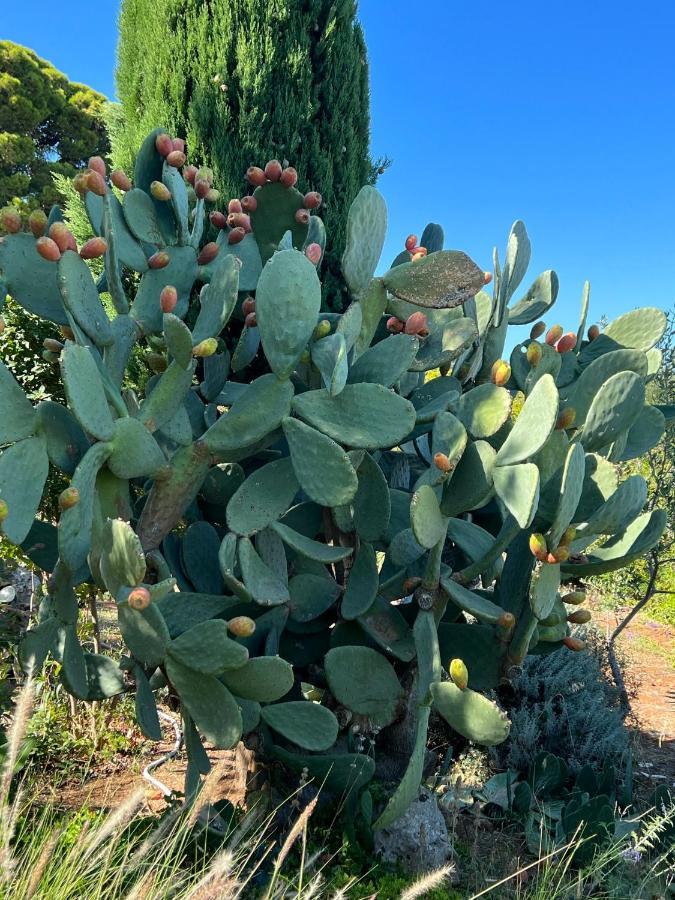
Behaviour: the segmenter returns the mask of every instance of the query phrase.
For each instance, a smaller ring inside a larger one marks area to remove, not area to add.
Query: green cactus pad
[[[217,748],[228,749],[235,746],[241,736],[243,727],[240,709],[229,690],[216,677],[196,672],[170,656],[166,659],[166,673],[171,683],[175,688],[197,727],[204,737]]]
[[[195,345],[206,339],[218,336],[229,320],[235,308],[237,302],[239,286],[239,268],[234,258],[225,254],[218,256],[212,266],[210,282],[200,293],[200,304],[198,316],[192,330],[192,338]]]
[[[464,587],[449,576],[441,578],[441,585],[456,606],[473,616],[480,622],[488,624],[497,624],[504,614],[505,610],[486,598]]]
[[[381,469],[370,454],[366,453],[357,471],[358,481],[358,487],[353,502],[354,527],[361,538],[367,541],[375,541],[381,538],[388,528],[391,511],[391,502],[387,482]]]
[[[37,424],[36,412],[23,390],[7,367],[0,360],[0,445],[7,444],[30,437],[35,433]]]
[[[343,390],[347,380],[348,370],[347,349],[344,337],[341,333],[333,333],[320,340],[314,342],[311,346],[311,360],[321,374],[323,383],[331,396],[336,396]]]
[[[578,428],[584,422],[593,401],[600,388],[611,376],[626,371],[634,372],[640,376],[647,376],[647,358],[641,350],[619,349],[604,354],[593,360],[583,371],[578,379],[566,390],[562,392],[563,404],[574,407],[576,415],[575,422]]]
[[[222,617],[227,618],[239,614],[245,607],[238,598],[219,595],[210,595],[198,593],[172,591],[154,604],[160,611],[166,623],[171,639],[175,638],[193,626],[201,622]]]
[[[643,410],[645,393],[643,378],[632,372],[620,372],[608,379],[600,388],[591,404],[580,437],[582,444],[587,452],[599,450],[616,439],[621,432],[631,427]]]
[[[642,510],[647,502],[648,490],[647,483],[643,477],[637,474],[629,477],[619,485],[603,504],[596,509],[588,520],[581,534],[585,535],[613,534],[622,532]]]
[[[383,277],[384,284],[388,291],[397,297],[419,306],[440,309],[456,307],[473,297],[484,286],[484,273],[463,251],[443,250],[429,255],[415,262],[405,263],[389,270]]]
[[[496,466],[493,473],[495,491],[506,507],[516,520],[521,528],[527,528],[531,523],[536,512],[539,498],[539,472],[536,465],[532,463],[522,463],[518,465]]]
[[[222,676],[222,680],[228,687],[238,697],[263,703],[272,703],[278,701],[292,689],[294,679],[292,666],[279,656],[263,656],[250,659],[246,665],[239,669],[225,672]]]
[[[625,461],[641,457],[658,444],[664,434],[666,426],[666,420],[661,410],[646,403],[641,412],[627,433],[624,448],[620,455],[619,461]]]
[[[102,441],[110,441],[114,436],[114,425],[98,368],[88,348],[68,343],[61,354],[61,368],[64,386],[69,406],[85,431]]]
[[[581,497],[574,518],[578,522],[586,522],[593,514],[615,491],[618,483],[616,468],[603,457],[595,454],[586,454],[584,484]]]
[[[379,585],[379,577],[375,552],[371,544],[362,542],[357,552],[348,576],[347,587],[341,605],[342,616],[346,619],[354,619],[367,613],[375,600]]]
[[[259,277],[262,271],[262,262],[256,239],[252,233],[247,234],[239,244],[231,245],[227,242],[227,236],[225,231],[221,231],[216,242],[220,248],[218,259],[226,255],[234,257],[240,261],[239,274],[239,291],[255,291]]]
[[[223,592],[223,583],[217,563],[220,541],[219,534],[209,522],[197,521],[190,525],[183,535],[181,546],[181,558],[184,570],[197,592],[208,594],[218,594]]]
[[[247,648],[228,637],[227,622],[217,619],[196,624],[168,644],[167,651],[169,656],[180,663],[197,671],[210,675],[217,675],[227,670],[242,668],[248,660]]]
[[[390,447],[399,444],[415,426],[415,410],[411,403],[380,385],[364,383],[346,386],[339,396],[332,398],[326,390],[309,391],[293,398],[293,410],[310,424],[330,437],[351,447],[369,448]]]
[[[152,181],[162,181],[164,159],[157,150],[155,144],[156,139],[159,134],[165,133],[165,129],[157,128],[144,139],[136,157],[133,181],[136,187],[149,194]],[[176,238],[175,222],[171,205],[165,201],[153,200],[156,216],[166,243],[173,244]]]
[[[6,286],[6,291],[22,306],[29,312],[60,325],[68,325],[68,320],[57,280],[57,266],[52,262],[44,259],[35,248],[35,239],[32,234],[19,233],[0,237],[0,278]]]
[[[169,423],[176,414],[176,410],[185,398],[189,391],[194,373],[195,366],[194,362],[187,370],[177,361],[173,361],[161,375],[142,405],[137,417],[151,433],[162,428]]]
[[[332,648],[325,656],[325,669],[327,681],[332,694],[338,702],[355,713],[368,716],[373,723],[383,727],[392,722],[397,713],[398,705],[403,695],[396,673],[391,664],[378,652],[366,647],[347,646]]]
[[[587,562],[566,561],[562,566],[563,575],[574,577],[583,577],[610,572],[623,567],[641,556],[657,544],[666,526],[666,512],[658,509],[639,516],[620,534],[615,536],[604,544],[587,554]]]
[[[469,442],[455,470],[451,481],[445,483],[440,508],[444,516],[452,517],[477,507],[488,499],[492,491],[496,452],[487,442],[482,441]]]
[[[404,662],[410,662],[415,656],[415,645],[412,632],[399,610],[388,602],[383,597],[378,596],[373,604],[367,612],[358,618],[358,623],[364,632],[381,648],[391,655]]]
[[[552,377],[546,374],[536,384],[527,398],[510,433],[497,453],[497,466],[505,466],[524,461],[534,456],[543,446],[554,428],[558,413],[558,392]]]
[[[144,424],[136,419],[126,417],[116,420],[114,424],[114,435],[112,441],[112,452],[108,461],[108,467],[113,474],[122,479],[129,479],[154,475],[160,468],[166,464],[166,460],[159,446]]]
[[[36,410],[39,424],[39,431],[45,438],[47,451],[51,463],[67,475],[72,475],[77,465],[89,447],[89,443],[83,430],[68,408],[52,401],[46,401],[39,404]]]
[[[552,547],[557,547],[565,531],[572,521],[583,491],[585,472],[585,455],[580,444],[576,443],[569,448],[563,471],[560,487],[560,498],[555,516],[551,526],[549,538]]]
[[[516,303],[509,311],[508,320],[510,325],[522,325],[531,323],[541,318],[555,302],[557,297],[559,286],[558,278],[555,272],[551,270],[547,270],[537,277],[523,298]]]
[[[419,340],[414,336],[403,334],[390,336],[364,352],[352,366],[349,372],[348,383],[373,382],[389,387],[395,384],[411,365],[419,347]]]
[[[295,217],[297,210],[303,208],[303,196],[296,188],[287,188],[278,182],[269,182],[263,186],[257,187],[253,195],[257,202],[257,208],[251,215],[252,230],[259,249],[263,265],[273,256],[287,231],[291,233],[292,247],[299,249],[304,247],[309,227],[296,222]]]
[[[188,215],[189,211],[189,204],[187,186],[182,174],[176,167],[171,166],[165,161],[163,165],[162,180],[171,193],[171,203],[177,227],[177,234],[178,244],[185,245],[189,240]]]
[[[341,264],[344,277],[351,295],[359,300],[368,289],[380,258],[385,239],[387,223],[387,209],[383,196],[373,187],[367,184],[359,192],[350,207],[347,218],[345,247]]]
[[[335,328],[335,333],[343,336],[347,353],[351,352],[361,332],[363,321],[363,315],[361,302],[353,301],[344,312],[340,315]]]
[[[172,314],[164,314],[163,319],[163,333],[167,349],[171,357],[184,369],[191,367],[192,361],[193,339],[192,332],[178,317]]]
[[[643,307],[623,314],[609,324],[604,330],[604,336],[624,347],[647,351],[656,345],[664,334],[667,324],[667,318],[663,310],[653,307]]]
[[[332,578],[322,575],[307,573],[302,573],[293,576],[289,581],[288,586],[290,596],[289,605],[292,618],[297,622],[309,622],[315,620],[331,607],[341,592],[340,586]]]
[[[511,395],[505,388],[496,386],[492,384],[482,384],[461,396],[455,411],[457,417],[474,438],[485,438],[496,434],[508,418],[511,407]]]
[[[49,469],[49,462],[44,439],[37,437],[31,437],[20,441],[5,449],[0,455],[0,499],[7,503],[8,515],[0,525],[0,530],[13,544],[21,544],[28,534],[32,526],[42,497],[42,493]]]
[[[149,270],[142,276],[130,314],[145,334],[161,332],[163,315],[159,300],[162,289],[169,285],[175,286],[178,294],[178,302],[174,312],[180,317],[184,316],[187,310],[189,295],[198,274],[196,251],[190,247],[169,247],[164,250],[169,256],[169,264],[162,268]]]
[[[318,562],[331,563],[344,559],[352,553],[352,547],[345,547],[331,546],[311,539],[281,523],[277,522],[271,526],[286,544],[301,555]]]
[[[469,680],[473,689],[482,691],[495,689],[500,681],[505,644],[498,640],[494,627],[487,625],[473,625],[441,622],[438,629],[438,638],[441,657],[447,668],[452,659],[461,658],[465,663],[469,672]]]
[[[113,343],[114,339],[109,319],[102,304],[89,268],[83,259],[75,251],[66,251],[61,257],[58,263],[58,274],[57,279],[65,306],[80,327],[96,345],[104,347]]]
[[[560,564],[543,563],[539,566],[532,579],[530,591],[530,607],[536,618],[540,621],[544,620],[551,614],[557,598],[560,585]]]
[[[423,485],[413,495],[410,507],[410,517],[413,534],[418,543],[423,547],[430,549],[446,536],[447,521],[442,514],[439,505],[435,492],[429,485]]]
[[[247,536],[239,539],[237,551],[244,584],[257,603],[266,606],[278,605],[289,601],[288,586],[263,561]]]
[[[280,381],[273,373],[259,377],[250,384],[240,398],[235,401],[228,412],[221,416],[204,435],[203,439],[212,451],[217,454],[224,454],[255,443],[279,426],[282,420],[289,415],[294,391],[291,381]]]
[[[415,743],[404,775],[385,808],[373,825],[373,829],[377,831],[386,828],[399,818],[407,810],[411,803],[418,795],[423,775],[426,752],[428,725],[430,710],[427,706],[419,710],[418,717]]]
[[[256,470],[247,478],[230,499],[227,508],[227,522],[230,529],[242,535],[250,535],[265,528],[278,519],[288,510],[299,488],[290,459],[286,457],[272,462]]]
[[[412,528],[405,528],[393,536],[389,545],[388,552],[388,558],[395,567],[400,568],[404,568],[410,566],[424,555],[425,549],[415,538]]]
[[[19,657],[23,671],[28,677],[37,676],[41,672],[44,662],[58,639],[59,632],[62,627],[56,618],[49,618],[42,621],[30,630],[26,632],[19,648]]]
[[[132,233],[140,242],[162,247],[166,244],[156,216],[155,205],[151,196],[138,188],[134,188],[123,195],[123,210],[126,223]]]
[[[478,337],[474,321],[467,317],[458,317],[432,328],[430,335],[422,340],[420,347],[414,360],[410,366],[411,371],[425,371],[446,365],[461,355],[472,343]]]
[[[429,484],[433,487],[439,486],[452,477],[466,447],[468,438],[466,430],[460,421],[451,413],[443,411],[435,416],[432,432],[431,451],[432,460],[436,453],[441,453],[448,457],[449,471],[445,472],[432,465],[422,475],[416,484],[416,490],[423,484]]]
[[[148,267],[144,251],[142,247],[130,230],[125,218],[122,205],[114,193],[108,192],[106,196],[110,211],[110,227],[116,254],[122,264],[128,268],[140,273],[146,272]],[[103,198],[90,191],[85,196],[85,208],[94,232],[98,235],[104,235],[104,222],[105,206]]]
[[[170,638],[167,626],[158,608],[153,603],[142,611],[131,608],[123,597],[117,604],[118,620],[119,626],[126,645],[135,658],[145,667],[158,666],[164,661],[166,651]]]
[[[287,417],[282,422],[283,428],[289,447],[294,470],[301,487],[310,498],[320,505],[333,507],[347,504],[353,499],[358,487],[357,475],[346,452],[330,438],[299,420]]]
[[[275,746],[273,750],[273,755],[292,771],[299,774],[306,768],[317,784],[323,785],[324,790],[343,796],[357,795],[359,790],[372,779],[375,772],[375,762],[373,758],[362,754],[349,753],[328,755],[296,754]]]
[[[353,361],[357,360],[370,346],[387,305],[387,293],[381,279],[373,278],[359,302],[362,314],[362,322],[359,334],[353,348]]]
[[[146,561],[140,542],[131,525],[122,519],[109,519],[103,527],[102,540],[102,550],[100,564],[101,573],[107,590],[114,598],[123,587],[135,587],[143,581],[146,571]]]
[[[338,732],[338,722],[334,714],[327,708],[318,704],[304,701],[291,701],[263,707],[261,711],[261,717],[268,726],[296,745],[310,751],[321,751],[329,749],[335,742]]]
[[[432,684],[431,688],[435,708],[454,730],[468,739],[486,746],[492,746],[503,742],[508,736],[510,725],[508,718],[492,701],[470,689],[461,690],[452,682]]]
[[[156,701],[148,680],[141,666],[135,665],[134,672],[136,688],[135,705],[135,710],[137,722],[144,736],[150,740],[159,741],[163,738],[157,711]]]

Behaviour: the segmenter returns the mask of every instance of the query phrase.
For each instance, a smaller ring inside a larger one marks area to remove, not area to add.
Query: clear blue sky
[[[388,202],[390,218],[387,264],[411,230],[419,233],[427,220],[443,223],[447,246],[464,249],[483,267],[491,268],[491,249],[496,242],[502,256],[509,227],[516,217],[525,221],[534,247],[529,280],[548,267],[558,271],[562,288],[555,318],[575,328],[583,280],[591,279],[593,314],[613,316],[640,304],[670,307],[675,299],[675,1],[643,0],[639,5],[619,0],[569,0],[565,3],[489,0],[361,0],[360,11],[368,45],[371,71],[372,153],[389,155],[395,163],[378,184]],[[70,76],[114,97],[117,0],[65,0],[24,0],[3,4],[1,37],[30,46]]]

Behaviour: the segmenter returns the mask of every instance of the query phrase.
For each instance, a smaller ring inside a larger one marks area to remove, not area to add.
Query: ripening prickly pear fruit
[[[324,319],[320,321],[317,325],[314,330],[314,338],[318,340],[326,336],[330,333],[331,329],[331,325],[329,321]]]
[[[294,218],[297,223],[302,225],[306,225],[309,223],[310,215],[309,211],[303,208],[299,208],[296,212]]]
[[[168,314],[173,312],[177,304],[178,298],[178,293],[176,288],[172,285],[166,285],[162,290],[160,294],[160,306],[163,313]]]
[[[595,340],[600,334],[600,329],[598,325],[594,324],[589,327],[587,334],[589,342]]]
[[[170,261],[170,255],[165,251],[158,251],[148,258],[148,266],[152,269],[160,269],[166,267]]]
[[[312,243],[307,246],[305,250],[305,254],[310,261],[315,265],[319,263],[322,257],[322,251],[321,246],[317,243]]]
[[[150,192],[154,199],[165,202],[171,199],[171,193],[167,186],[162,182],[155,180],[150,184]]]
[[[577,638],[570,636],[566,636],[563,640],[563,644],[569,649],[575,652],[578,652],[584,650],[586,646],[585,642]]]
[[[268,161],[264,169],[264,173],[268,181],[276,182],[280,180],[282,173],[282,165],[278,160],[274,159]]]
[[[86,174],[86,189],[99,196],[104,196],[106,192],[106,182],[99,172],[92,170]]]
[[[205,197],[205,200],[209,203],[215,203],[220,200],[221,192],[214,188],[210,188]]]
[[[194,186],[195,192],[198,199],[205,199],[211,189],[210,185],[206,180],[200,179],[197,176],[195,179]]]
[[[103,237],[94,237],[87,241],[80,250],[80,255],[84,260],[99,258],[103,256],[107,250],[107,243]]]
[[[211,223],[214,227],[222,230],[226,227],[227,221],[226,216],[222,212],[218,211],[214,211],[209,214],[209,219]]]
[[[563,335],[563,329],[561,325],[557,324],[550,328],[546,334],[545,341],[549,346],[554,346],[557,342]]]
[[[173,151],[173,142],[170,136],[165,133],[157,134],[155,141],[155,146],[158,152],[161,156],[166,157]]]
[[[426,257],[427,253],[426,248],[422,247],[418,247],[412,254],[411,258],[411,262],[416,262]]]
[[[586,624],[591,621],[592,617],[591,611],[587,609],[578,609],[571,613],[567,617],[567,621],[573,624]]]
[[[132,182],[128,175],[122,169],[117,169],[112,172],[110,177],[113,185],[123,192],[127,192],[131,190],[133,186]]]
[[[65,340],[75,341],[75,337],[74,333],[69,326],[61,325],[63,326],[59,326],[59,330]]]
[[[140,587],[135,587],[129,594],[127,600],[128,603],[131,608],[137,611],[142,611],[148,608],[151,602],[151,597],[150,593],[146,588]]]
[[[246,231],[241,227],[235,227],[229,232],[228,237],[228,243],[232,245],[237,244],[243,240],[246,236]]]
[[[62,222],[55,222],[49,227],[48,235],[57,245],[59,249],[62,253],[68,250],[75,250],[77,249],[74,237],[66,225]]]
[[[57,244],[51,237],[44,236],[37,239],[36,244],[36,250],[43,258],[49,261],[55,262],[59,260],[61,256],[61,252]]]
[[[559,413],[555,427],[558,430],[567,430],[573,426],[576,418],[576,410],[572,407],[566,407]]]
[[[184,139],[178,138],[172,138],[172,146],[174,151],[179,151],[184,153],[186,145]]]
[[[255,632],[256,624],[254,620],[247,616],[237,616],[227,622],[227,629],[236,637],[240,637],[245,638],[249,637]]]
[[[404,327],[404,333],[411,335],[417,335],[428,330],[428,321],[426,315],[420,311],[413,313],[407,318]]]
[[[193,165],[187,165],[183,170],[183,177],[189,184],[194,185],[197,172],[197,167]]]
[[[37,238],[45,234],[48,226],[48,219],[45,213],[41,210],[34,210],[30,215],[28,221],[29,227],[33,235]]]
[[[229,200],[228,205],[228,214],[239,213],[243,211],[242,203],[239,199],[235,198]]]
[[[418,239],[417,235],[411,234],[405,239],[405,248],[408,252],[412,252],[417,246]]]
[[[17,210],[10,206],[5,206],[0,212],[0,223],[6,232],[11,233],[17,233],[21,231],[22,225],[21,217]]]
[[[78,489],[74,487],[68,487],[61,492],[58,499],[58,503],[60,511],[64,511],[73,507],[79,503],[80,499],[80,494]]]
[[[256,166],[252,166],[247,169],[246,177],[250,184],[257,186],[263,186],[266,184],[267,180],[264,170],[261,168]]]
[[[160,353],[151,352],[146,354],[145,359],[146,362],[149,367],[154,373],[159,374],[165,371],[168,367],[167,359]]]
[[[497,386],[503,386],[508,382],[511,376],[511,366],[504,360],[499,359],[493,365],[491,371],[491,381]]]
[[[208,242],[202,249],[197,259],[198,265],[206,265],[215,259],[219,252],[219,246],[214,242]]]
[[[173,167],[180,168],[185,164],[186,160],[185,153],[179,150],[174,149],[167,155],[166,160],[167,164]]]
[[[573,526],[569,526],[565,531],[562,536],[559,543],[563,546],[569,546],[576,537],[576,528]]]
[[[468,670],[463,660],[457,658],[452,659],[448,667],[448,671],[452,681],[460,690],[464,690],[467,688],[469,675]]]
[[[248,313],[245,317],[245,327],[250,328],[257,327],[257,318],[255,310]]]
[[[84,195],[89,190],[88,181],[88,172],[78,172],[72,180],[73,187],[80,195]]]
[[[245,317],[250,313],[255,311],[255,299],[250,296],[245,298],[242,304],[242,312]]]
[[[548,553],[547,562],[552,563],[557,563],[564,562],[568,559],[570,554],[567,546],[559,545],[556,549]]]
[[[7,518],[9,514],[9,509],[8,505],[5,500],[0,499],[0,523],[4,522]]]
[[[284,187],[289,188],[294,187],[298,180],[298,174],[295,168],[291,167],[286,167],[281,173],[279,181]]]
[[[493,277],[491,272],[485,271],[484,274],[484,284],[487,285],[491,283]]]
[[[51,338],[46,338],[43,342],[43,348],[51,352],[56,353],[60,353],[62,350],[64,345],[59,341],[55,339]]]
[[[508,629],[512,629],[515,624],[515,617],[512,613],[508,612],[504,612],[500,617],[497,624],[503,628]]]
[[[41,353],[41,357],[47,362],[54,365],[60,362],[60,354],[55,353],[44,349]]]
[[[530,340],[537,340],[540,336],[544,334],[546,327],[545,323],[543,321],[539,321],[533,325],[530,332]]]
[[[93,171],[98,173],[102,178],[105,178],[107,174],[107,169],[105,161],[99,156],[91,156],[88,161],[88,168]]]
[[[193,349],[193,356],[200,358],[204,358],[212,356],[217,350],[218,346],[218,342],[216,338],[207,338],[198,343]]]
[[[320,206],[322,202],[322,198],[321,194],[315,191],[312,191],[305,194],[303,200],[304,206],[309,210],[316,209]]]
[[[301,354],[299,360],[300,364],[306,365],[310,363],[311,357],[310,351],[306,348]]]
[[[577,338],[576,334],[572,332],[568,332],[561,337],[557,342],[555,346],[556,351],[561,354],[571,351],[576,345]]]
[[[540,561],[546,560],[548,552],[548,550],[545,538],[542,533],[531,533],[529,540],[529,548],[535,558]]]
[[[257,200],[254,196],[245,196],[241,198],[240,203],[242,210],[248,213],[252,213],[256,211],[258,205]]]
[[[442,472],[446,473],[451,471],[453,467],[452,463],[447,455],[441,452],[437,452],[433,458],[434,465]]]
[[[540,344],[533,342],[529,344],[526,352],[527,360],[532,367],[536,367],[541,361],[543,353]]]
[[[586,595],[585,591],[580,590],[571,592],[565,595],[561,598],[563,603],[574,605],[579,605],[583,604],[586,600]]]
[[[241,227],[247,233],[251,231],[250,217],[246,213],[240,212],[229,213],[227,217],[227,225],[232,228]]]
[[[397,317],[393,316],[387,320],[386,326],[387,330],[395,334],[400,333],[404,330],[405,323],[400,320]]]

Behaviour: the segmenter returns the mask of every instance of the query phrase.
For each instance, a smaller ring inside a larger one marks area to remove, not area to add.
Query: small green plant
[[[67,405],[48,400],[33,405],[5,365],[0,366],[0,512],[4,534],[50,575],[38,621],[20,650],[27,672],[38,671],[49,654],[59,662],[62,686],[79,699],[98,700],[133,692],[139,725],[149,739],[161,738],[154,691],[165,685],[180,702],[189,759],[186,794],[192,797],[210,766],[200,738],[223,748],[254,732],[262,756],[323,783],[322,797],[346,796],[344,815],[366,835],[402,815],[421,784],[431,710],[465,738],[489,747],[507,738],[509,719],[486,693],[517,672],[528,654],[584,649],[569,627],[590,617],[578,579],[624,566],[654,546],[666,526],[661,509],[642,514],[647,488],[638,475],[618,484],[616,462],[638,456],[660,439],[671,411],[648,404],[644,387],[659,364],[650,350],[663,334],[666,316],[655,307],[630,312],[585,338],[588,288],[575,333],[538,322],[556,300],[559,280],[550,269],[539,276],[519,301],[512,302],[530,261],[530,241],[521,221],[510,231],[503,268],[495,251],[493,273],[486,273],[462,251],[443,249],[442,228],[427,225],[420,244],[413,234],[387,273],[374,277],[386,232],[386,203],[373,186],[364,186],[348,211],[342,274],[352,302],[342,315],[322,313],[318,268],[326,241],[318,193],[298,191],[296,172],[273,161],[247,171],[251,192],[222,209],[210,170],[187,165],[183,142],[160,129],[148,136],[138,156],[133,179],[96,158],[76,177],[95,235],[80,248],[56,211],[24,233],[12,210],[3,212],[0,272],[13,299],[55,325],[42,356],[60,370]],[[119,663],[81,647],[76,587],[92,583],[115,598],[125,653]],[[407,756],[393,794],[377,806],[369,786],[392,733],[406,736]],[[43,484],[53,468],[70,480],[58,499],[58,529],[41,510]],[[508,327],[534,323],[532,337],[503,359]],[[127,373],[139,347],[151,373],[142,391]],[[96,282],[85,260],[102,258],[104,272]],[[111,320],[99,297],[107,291],[116,312]]]

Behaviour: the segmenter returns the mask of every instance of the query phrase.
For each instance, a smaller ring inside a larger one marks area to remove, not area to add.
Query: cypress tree
[[[244,173],[248,166],[276,158],[297,168],[302,188],[319,191],[324,199],[321,213],[328,233],[326,260],[329,304],[338,307],[344,303],[339,276],[339,259],[343,249],[346,208],[363,184],[374,181],[376,167],[369,157],[369,91],[367,58],[362,30],[356,18],[356,0],[169,0],[159,5],[153,0],[122,0],[116,85],[122,106],[122,120],[113,130],[113,149],[116,163],[129,167],[144,135],[158,124],[187,139],[191,161],[213,166],[217,186],[227,198],[245,193]]]

